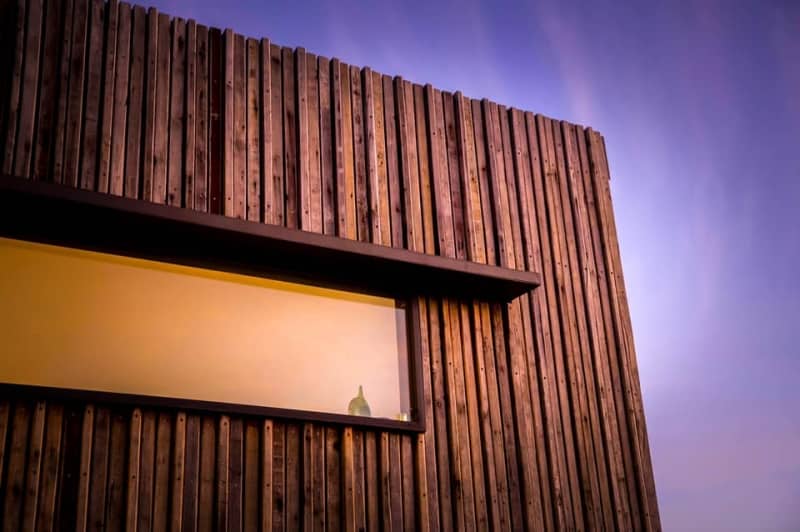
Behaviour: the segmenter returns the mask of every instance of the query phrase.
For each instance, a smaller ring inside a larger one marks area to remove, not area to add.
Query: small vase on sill
[[[348,414],[350,415],[371,417],[371,413],[369,405],[363,395],[363,389],[360,384],[358,390],[358,395],[351,400],[348,407]]]

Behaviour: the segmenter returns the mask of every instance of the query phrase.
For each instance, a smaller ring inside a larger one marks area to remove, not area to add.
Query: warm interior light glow
[[[394,300],[216,271],[22,241],[0,238],[0,335],[3,354],[0,358],[0,382],[157,396],[347,414],[348,405],[361,384],[373,417],[397,418],[410,411],[405,313]]]

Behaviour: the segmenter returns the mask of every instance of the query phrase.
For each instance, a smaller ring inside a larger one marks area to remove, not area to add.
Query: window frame
[[[0,393],[14,397],[51,398],[86,401],[242,415],[411,432],[424,432],[426,424],[422,366],[423,362],[420,307],[421,298],[438,296],[474,300],[507,302],[541,285],[541,274],[421,253],[196,211],[9,176],[0,176],[0,235],[9,238],[262,277],[390,298],[405,303],[411,420],[405,421],[292,409],[144,395],[0,383]]]

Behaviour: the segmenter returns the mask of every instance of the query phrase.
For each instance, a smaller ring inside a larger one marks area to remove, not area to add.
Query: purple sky
[[[605,134],[612,174],[612,189],[633,323],[660,507],[665,530],[800,531],[800,349],[794,337],[800,330],[800,4],[791,0],[672,1],[650,8],[639,2],[537,2],[521,3],[423,0],[386,2],[360,0],[290,1],[149,0],[162,11],[291,46],[301,45],[310,51],[409,79],[594,127]]]

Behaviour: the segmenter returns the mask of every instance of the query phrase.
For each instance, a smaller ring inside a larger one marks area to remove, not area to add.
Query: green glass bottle
[[[349,402],[348,411],[350,415],[371,417],[371,413],[369,405],[364,397],[362,387],[360,384],[358,390],[358,395]]]

